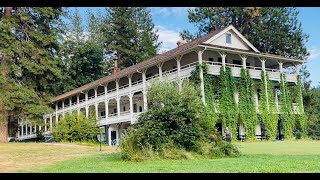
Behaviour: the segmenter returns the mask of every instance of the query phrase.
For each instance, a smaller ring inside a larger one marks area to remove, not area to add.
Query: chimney
[[[185,40],[179,40],[177,43],[177,47],[179,47],[187,43]]]
[[[114,66],[112,70],[112,74],[116,74],[122,70],[118,67],[118,57],[115,57],[114,60],[114,65],[113,63]]]
[[[5,16],[10,16],[12,11],[12,7],[5,7]]]

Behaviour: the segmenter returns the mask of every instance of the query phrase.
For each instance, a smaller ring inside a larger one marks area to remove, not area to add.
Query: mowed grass
[[[50,144],[44,143],[0,143],[0,172],[15,172],[24,169],[30,169],[39,167],[43,167],[53,163],[62,161],[73,158],[91,155],[101,154],[99,146],[88,146],[72,144],[66,144],[54,143]],[[112,147],[112,148],[104,146],[103,149],[102,154],[110,153],[116,151],[116,148]]]
[[[320,172],[320,141],[305,141],[264,142],[257,142],[235,143],[239,148],[242,153],[241,157],[235,158],[203,159],[181,160],[157,160],[138,162],[122,161],[120,153],[114,153],[109,155],[101,154],[78,158],[56,163],[45,167],[32,169],[26,169],[21,172],[92,172],[96,173],[105,172],[130,173],[143,173],[156,172],[160,173],[164,172],[185,173],[224,172],[255,172],[259,173],[276,172]]]

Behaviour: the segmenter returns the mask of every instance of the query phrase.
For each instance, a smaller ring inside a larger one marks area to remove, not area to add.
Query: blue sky
[[[192,32],[196,32],[196,27],[188,21],[188,7],[151,7],[151,12],[154,24],[157,30],[158,28],[159,40],[163,42],[162,46],[160,51],[172,49],[172,48],[176,47],[176,42],[180,39],[179,34],[183,29],[187,29]],[[310,78],[312,82],[312,86],[318,86],[320,82],[320,25],[315,19],[320,17],[320,7],[304,7],[302,8],[298,8],[300,12],[298,16],[299,21],[302,23],[302,28],[305,33],[309,34],[309,40],[306,45],[310,55],[308,59],[306,64],[308,69],[310,73]],[[89,8],[85,8],[81,7],[83,8],[78,8],[83,18],[86,20],[86,10]],[[95,12],[99,11],[103,13],[105,12],[105,8],[100,7],[98,8],[90,8]],[[71,12],[74,8],[70,8]]]

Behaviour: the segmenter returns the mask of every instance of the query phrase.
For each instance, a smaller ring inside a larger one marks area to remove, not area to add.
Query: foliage
[[[297,75],[297,85],[295,86],[296,90],[296,96],[298,108],[297,114],[295,115],[297,123],[299,136],[301,136],[305,137],[306,136],[306,132],[305,125],[306,117],[303,106],[302,90],[301,83],[301,79],[300,75]]]
[[[272,88],[268,73],[261,72],[261,81],[260,86],[261,92],[259,102],[259,106],[260,116],[261,120],[265,126],[266,132],[269,140],[273,140],[276,139],[277,134],[278,120],[279,116],[277,110],[277,108],[275,102],[274,92]],[[268,95],[266,93],[267,91]]]
[[[225,67],[225,72],[223,67],[222,65],[220,69],[219,84],[220,95],[219,102],[219,107],[218,112],[219,110],[219,116],[222,122],[225,126],[229,128],[233,135],[232,138],[236,140],[237,134],[237,106],[235,100],[234,93],[235,95],[235,88],[234,79],[232,75],[231,68],[229,67]]]
[[[112,55],[116,55],[120,61],[119,64],[121,68],[125,68],[143,61],[148,59],[156,55],[158,49],[161,43],[157,43],[158,39],[157,31],[154,31],[154,25],[151,17],[150,10],[144,7],[110,7],[106,9],[107,11],[107,15],[104,21],[104,28],[103,33],[106,38],[105,43],[105,47],[106,53],[110,59]]]
[[[90,115],[88,119],[85,116],[81,111],[79,115],[78,116],[78,112],[71,113],[73,114],[68,113],[63,117],[60,119],[58,124],[53,128],[53,132],[52,133],[56,141],[69,142],[92,142],[96,141],[96,136],[100,131],[100,130],[97,124],[97,120],[95,119],[94,112],[90,112]]]
[[[58,61],[57,55],[60,50],[60,46],[58,42],[59,33],[58,25],[61,21],[60,17],[65,13],[61,7],[47,7],[43,8],[37,7],[14,7],[11,12],[11,16],[1,16],[0,23],[0,48],[2,56],[0,68],[0,105],[1,110],[0,119],[7,121],[6,114],[11,114],[13,113],[21,118],[26,118],[36,120],[42,119],[42,114],[50,112],[50,108],[48,108],[46,104],[52,95],[54,84],[62,77],[57,65]]]
[[[305,45],[308,37],[302,30],[301,24],[298,20],[298,15],[299,11],[296,8],[288,7],[212,7],[198,7],[194,9],[190,9],[188,14],[189,22],[195,24],[199,31],[194,35],[185,30],[179,35],[184,39],[190,40],[199,37],[204,34],[207,34],[211,31],[221,29],[231,24],[255,46],[255,47],[263,52],[274,54],[300,59],[304,59],[310,53],[308,53]]]
[[[36,140],[41,142],[44,141],[44,131],[42,130],[37,129],[36,132]]]
[[[255,138],[255,130],[258,122],[255,102],[254,95],[254,91],[253,81],[251,77],[248,69],[246,69],[242,68],[240,73],[239,84],[239,102],[238,106],[239,110],[239,116],[240,122],[242,122],[246,130],[246,137],[249,138]]]
[[[194,85],[194,87],[200,87],[201,82],[200,77],[200,68],[202,68],[203,72],[203,76],[205,95],[205,100],[207,107],[210,112],[212,118],[211,119],[214,125],[217,121],[217,114],[216,110],[217,108],[215,102],[214,94],[218,93],[216,92],[218,87],[217,79],[213,78],[215,77],[211,75],[208,73],[208,67],[207,63],[202,63],[202,65],[198,64],[196,67],[196,69],[191,72],[190,80]]]
[[[82,23],[83,21],[77,8],[73,14],[69,14],[69,19],[72,23],[65,23],[63,27],[64,32],[67,32],[62,40],[62,44],[64,48],[60,55],[61,61],[59,62],[59,66],[61,70],[63,75],[63,80],[56,84],[55,94],[61,94],[96,80],[104,76],[105,67],[103,53],[104,49],[103,44],[104,39],[102,35],[102,29],[101,31],[102,21],[102,17],[96,17],[93,13],[89,11],[88,15],[89,17],[88,21],[89,27],[89,31],[87,35],[84,31]]]
[[[214,130],[214,123],[211,119],[210,112],[202,102],[198,91],[188,82],[183,83],[181,91],[175,82],[166,81],[162,82],[155,80],[148,91],[149,108],[148,111],[140,115],[138,122],[129,127],[127,132],[120,144],[124,159],[135,160],[140,160],[149,159],[155,157],[176,159],[174,158],[187,158],[188,154],[186,151],[196,152],[199,148],[199,144],[209,142],[210,140],[210,135]]]
[[[320,140],[320,86],[317,87],[319,88],[313,88],[308,90],[306,95],[303,97],[308,97],[303,99],[306,100],[304,105],[305,107],[305,111],[308,116],[307,117],[306,125],[307,133],[310,138]]]
[[[281,78],[280,85],[280,90],[281,94],[280,99],[281,103],[280,110],[281,108],[280,114],[280,118],[282,122],[284,129],[284,134],[285,138],[289,139],[292,138],[295,125],[295,121],[293,112],[293,108],[292,104],[291,95],[289,91],[288,85],[285,74],[281,73],[280,78]]]

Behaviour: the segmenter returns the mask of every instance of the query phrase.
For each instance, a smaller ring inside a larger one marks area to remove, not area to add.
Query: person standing
[[[232,133],[228,128],[227,126],[225,129],[225,137],[227,142],[231,142],[232,137]]]

